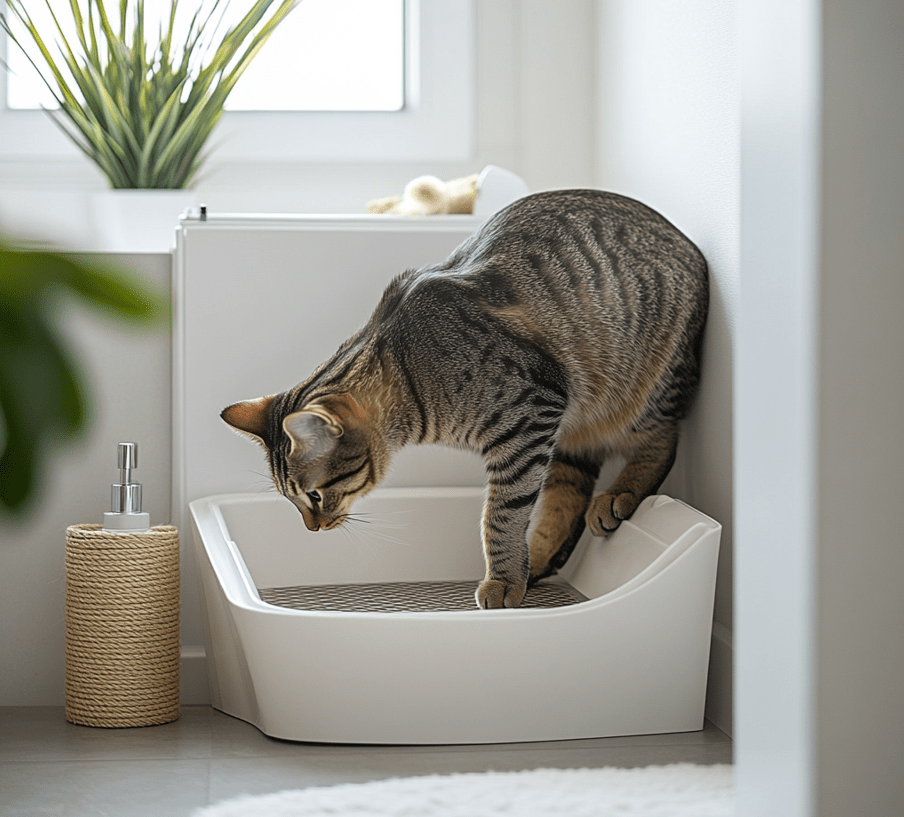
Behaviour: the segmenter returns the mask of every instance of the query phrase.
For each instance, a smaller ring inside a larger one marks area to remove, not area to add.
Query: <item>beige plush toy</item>
[[[478,193],[478,173],[470,176],[445,182],[434,176],[422,176],[414,179],[406,185],[403,195],[378,199],[367,203],[367,213],[374,214],[405,215],[462,214],[472,214]]]

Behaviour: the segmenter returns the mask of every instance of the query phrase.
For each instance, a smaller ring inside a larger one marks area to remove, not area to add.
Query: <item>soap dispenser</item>
[[[173,525],[150,526],[149,514],[142,511],[142,487],[131,474],[138,464],[135,442],[118,443],[119,481],[112,484],[112,508],[100,522],[71,525],[66,529],[65,658],[65,720],[83,726],[112,728],[150,726],[176,721],[180,711],[180,551],[178,530]]]
[[[118,466],[120,470],[120,481],[111,485],[111,511],[104,514],[103,529],[112,532],[146,532],[150,527],[149,513],[142,512],[142,487],[140,483],[132,481],[132,470],[138,467],[137,444],[133,442],[120,442],[118,446]]]

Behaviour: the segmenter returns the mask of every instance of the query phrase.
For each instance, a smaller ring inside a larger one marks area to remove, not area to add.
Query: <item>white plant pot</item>
[[[179,224],[179,218],[186,209],[194,205],[198,194],[192,190],[127,189],[111,189],[93,194],[91,201],[91,215],[97,249],[124,252],[168,252],[175,246],[175,231]]]

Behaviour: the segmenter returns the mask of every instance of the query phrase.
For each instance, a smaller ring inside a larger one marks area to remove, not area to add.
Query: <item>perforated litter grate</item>
[[[259,588],[258,593],[264,602],[277,606],[300,610],[334,612],[423,612],[470,611],[476,609],[475,594],[478,585],[477,581],[422,581],[418,582],[378,583]],[[521,604],[521,608],[548,608],[572,605],[588,599],[564,581],[546,584],[539,584],[530,589]]]

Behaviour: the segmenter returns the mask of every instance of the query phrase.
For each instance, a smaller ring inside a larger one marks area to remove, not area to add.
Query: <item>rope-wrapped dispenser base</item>
[[[100,524],[74,525],[67,529],[66,564],[66,626],[65,715],[70,723],[100,727],[134,727],[168,723],[179,718],[179,599],[180,587],[178,530],[172,526],[156,526],[142,533],[104,531]]]

